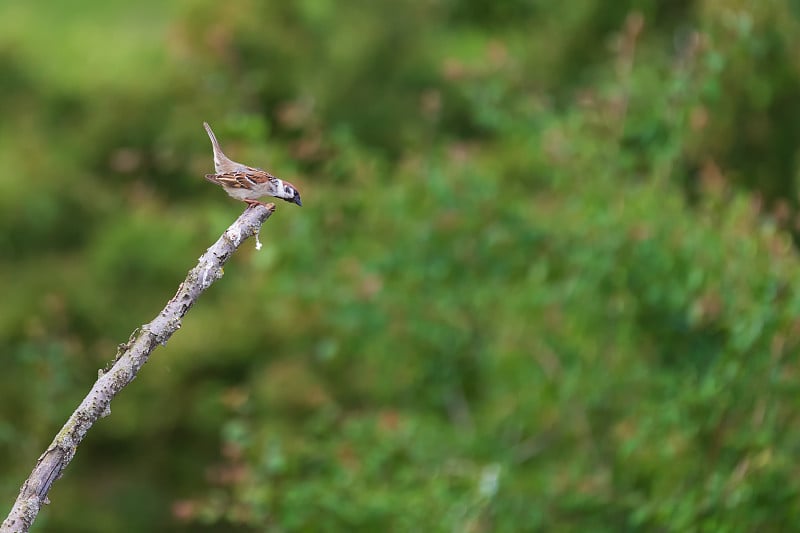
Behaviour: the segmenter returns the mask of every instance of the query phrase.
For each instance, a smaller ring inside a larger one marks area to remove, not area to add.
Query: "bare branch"
[[[39,458],[31,474],[21,487],[20,493],[10,513],[0,528],[0,533],[28,532],[42,505],[48,503],[48,493],[55,480],[59,478],[75,454],[78,446],[94,423],[100,418],[110,414],[110,403],[115,396],[134,379],[157,345],[165,345],[174,332],[181,327],[181,320],[198,298],[213,282],[222,277],[222,267],[245,239],[258,233],[262,225],[275,209],[274,203],[248,208],[199,259],[198,264],[188,274],[175,295],[154,320],[133,332],[127,343],[120,345],[116,356],[107,371],[100,370],[98,378],[91,390],[67,421],[48,448]]]

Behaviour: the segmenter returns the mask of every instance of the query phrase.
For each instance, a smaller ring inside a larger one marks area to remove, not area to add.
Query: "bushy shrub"
[[[282,205],[262,230],[263,251],[243,246],[220,281],[188,315],[183,328],[114,402],[111,415],[92,430],[37,523],[42,530],[464,530],[468,531],[773,530],[795,522],[798,512],[796,391],[800,273],[791,233],[795,228],[796,118],[796,16],[788,3],[744,7],[738,2],[505,3],[455,2],[245,2],[103,5],[89,14],[31,3],[0,7],[0,162],[5,171],[0,182],[0,347],[6,358],[0,428],[4,499],[10,503],[34,460],[130,330],[154,316],[194,260],[242,208],[200,178],[212,165],[201,121],[211,121],[230,156],[271,169],[301,187],[304,208]],[[64,57],[85,59],[66,69]]]

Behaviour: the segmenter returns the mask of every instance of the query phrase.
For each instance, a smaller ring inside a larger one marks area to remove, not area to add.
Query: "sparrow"
[[[243,201],[251,206],[256,205],[264,205],[256,199],[264,196],[272,196],[302,206],[300,195],[296,187],[287,181],[281,179],[262,169],[247,166],[231,160],[223,153],[216,137],[208,123],[204,122],[203,124],[212,144],[214,158],[215,174],[208,174],[204,176],[210,182],[220,185],[230,197]]]

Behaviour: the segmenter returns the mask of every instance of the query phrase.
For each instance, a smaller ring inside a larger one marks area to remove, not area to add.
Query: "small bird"
[[[204,127],[207,132],[212,144],[214,157],[215,174],[208,174],[204,176],[208,181],[222,186],[229,196],[242,201],[250,205],[264,205],[256,199],[264,196],[272,196],[302,206],[300,195],[296,187],[290,183],[274,176],[263,169],[251,167],[232,161],[223,153],[215,135],[208,123],[204,122]]]

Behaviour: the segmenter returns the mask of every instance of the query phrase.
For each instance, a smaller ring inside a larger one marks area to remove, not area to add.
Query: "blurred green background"
[[[183,327],[112,404],[112,413],[91,431],[35,524],[35,531],[776,531],[800,520],[800,263],[797,252],[800,121],[800,0],[717,0],[643,1],[447,0],[155,1],[2,0],[0,10],[0,497],[8,509],[36,460],[132,329],[154,318],[201,253],[244,208],[201,177],[212,168],[210,145],[201,124],[209,120],[230,157],[274,171],[301,188],[304,208],[282,203],[263,229],[261,252],[249,240],[186,318]]]

